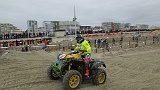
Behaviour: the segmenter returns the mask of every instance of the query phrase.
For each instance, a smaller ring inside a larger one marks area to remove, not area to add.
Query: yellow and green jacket
[[[84,40],[81,44],[77,43],[77,45],[74,50],[78,50],[76,51],[81,50],[86,50],[88,52],[84,52],[83,55],[90,54],[91,54],[91,47],[87,40]]]

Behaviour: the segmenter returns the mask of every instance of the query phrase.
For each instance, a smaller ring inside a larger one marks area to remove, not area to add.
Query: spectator
[[[122,48],[123,37],[121,37],[119,43],[120,47]]]
[[[112,46],[115,45],[115,40],[116,39],[112,38]]]
[[[157,39],[156,41],[157,37],[155,36],[153,36],[153,44],[156,43]]]
[[[0,38],[1,41],[3,39],[3,35],[1,33]]]
[[[132,38],[133,42],[135,39],[134,35]]]
[[[107,39],[105,40],[106,50],[108,50],[109,53],[109,43]]]
[[[18,46],[18,41],[16,39],[16,46]]]
[[[94,42],[94,46],[96,49],[97,44],[97,40],[95,38]]]
[[[105,46],[105,40],[103,39],[101,39],[101,48],[104,48]]]
[[[157,45],[159,42],[159,36],[157,36]]]
[[[5,42],[3,40],[2,45],[4,48],[5,46]]]
[[[8,47],[8,41],[5,42],[5,47]]]
[[[97,40],[98,48],[100,48],[100,46],[101,40],[99,39]]]
[[[32,44],[34,44],[34,40],[32,38]]]
[[[13,46],[13,42],[11,41],[9,43],[11,48]]]
[[[138,44],[139,36],[140,35],[136,35],[135,38],[135,40]]]

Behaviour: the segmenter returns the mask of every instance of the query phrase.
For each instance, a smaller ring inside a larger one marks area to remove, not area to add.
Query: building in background
[[[113,23],[112,27],[113,29],[111,30],[114,32],[118,32],[120,29],[121,23]],[[115,28],[113,28],[113,27],[114,27]]]
[[[160,30],[160,27],[155,26],[149,27],[149,25],[143,24],[136,24],[135,26],[131,26],[131,24],[129,23],[123,23],[107,22],[103,22],[102,21],[101,26],[96,26],[92,27],[88,25],[89,26],[81,26],[76,20],[70,21],[43,21],[43,27],[38,27],[38,25],[37,21],[33,20],[28,20],[27,23],[27,30],[25,32],[17,28],[17,27],[10,23],[0,23],[0,34],[1,36],[6,34],[10,34],[14,36],[17,34],[19,34],[23,33],[23,36],[28,37],[36,37],[49,36],[55,36],[55,34],[56,31],[58,30],[58,33],[64,33],[64,31],[69,35],[73,35],[77,33],[90,33],[99,32],[97,33],[105,32],[109,32],[126,31],[147,31],[156,30]],[[59,35],[60,34],[56,34],[57,35]]]
[[[10,23],[0,23],[0,34],[2,35],[7,34],[18,33],[22,33],[23,31],[17,28],[17,27]]]
[[[39,37],[43,37],[47,36],[46,31],[44,27],[38,27],[38,33]]]
[[[66,30],[57,30],[54,32],[54,36],[57,37],[64,37],[66,34]]]
[[[154,26],[154,25],[149,28],[151,29],[160,30],[160,27],[156,26]]]
[[[84,34],[88,33],[92,33],[92,27],[90,26],[80,26],[79,34],[80,33],[81,34],[83,34],[86,33]]]
[[[60,30],[66,30],[66,32],[70,33],[70,34],[75,34],[76,32],[79,32],[80,28],[79,22],[76,21],[59,21],[59,26],[60,28],[59,28]],[[75,27],[75,26],[77,26]],[[76,25],[75,25],[76,24]]]
[[[76,33],[76,31],[79,31],[80,30],[80,25],[79,22],[76,21],[69,21],[69,29],[67,31],[70,32],[71,34],[75,34]],[[75,25],[75,24],[77,24]],[[75,26],[76,26],[76,27]]]
[[[136,26],[137,28],[135,29],[149,29],[149,25],[143,24],[136,24]]]
[[[76,28],[75,25],[75,21],[43,21],[43,25],[46,30],[47,34],[49,35],[53,35],[53,37],[55,33],[54,32],[58,30],[64,30],[67,32],[65,33],[71,34],[75,34],[75,27],[77,32],[78,30],[79,32],[80,28],[79,22],[76,22]]]
[[[121,23],[120,26],[120,30],[127,31],[131,30],[130,29],[131,24],[129,23]]]
[[[46,31],[44,27],[38,27],[38,32],[43,33],[47,32]]]
[[[107,32],[111,32],[113,29],[113,22],[102,22],[102,26],[106,33]]]
[[[130,25],[132,24],[128,23],[122,23],[108,22],[102,22],[102,26],[105,31],[108,32],[114,32],[121,31],[121,30],[125,31],[130,29]]]
[[[130,26],[130,30],[132,31],[136,29],[138,27],[134,26]]]
[[[104,32],[103,27],[101,26],[96,26],[94,27],[93,28],[93,33],[99,33]]]
[[[47,35],[53,35],[53,33],[54,31],[59,29],[59,22],[57,21],[43,21],[43,26]]]
[[[29,37],[35,37],[36,35],[37,32],[38,34],[38,26],[37,21],[33,20],[28,20],[27,23],[27,32]]]

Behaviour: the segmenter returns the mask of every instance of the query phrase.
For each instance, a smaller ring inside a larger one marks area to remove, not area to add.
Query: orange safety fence
[[[121,33],[106,33],[104,34],[86,34],[85,38],[86,37],[90,37],[93,36],[91,37],[96,36],[112,36],[120,34]]]

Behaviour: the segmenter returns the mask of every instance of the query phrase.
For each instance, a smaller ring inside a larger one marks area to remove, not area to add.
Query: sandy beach
[[[160,49],[158,45],[154,45],[156,46],[148,46],[136,48],[122,50],[110,52],[106,52],[105,55],[102,53],[93,53],[92,58],[97,59],[99,59],[103,61],[107,64],[107,68],[105,68],[105,69],[107,73],[107,80],[105,84],[97,86],[95,86],[90,82],[82,83],[80,89],[78,90],[159,90],[160,86]],[[55,81],[50,80],[47,75],[47,69],[50,64],[55,62],[56,60],[57,54],[62,52],[52,52],[48,53],[48,52],[42,50],[38,51],[23,52],[19,51],[10,50],[10,52],[6,55],[0,58],[0,90],[54,90],[63,90],[62,87],[62,79]]]

